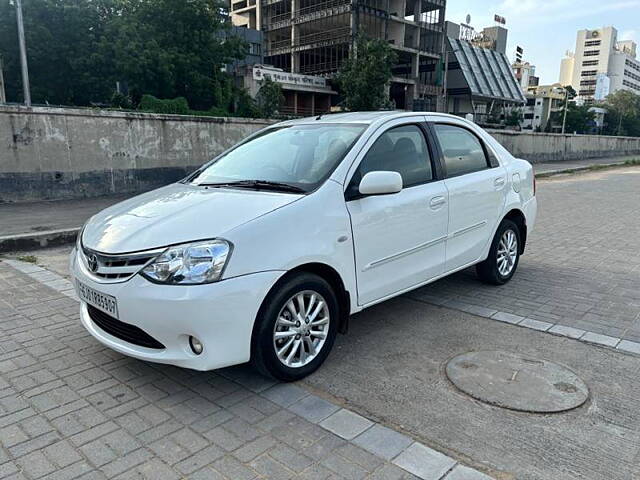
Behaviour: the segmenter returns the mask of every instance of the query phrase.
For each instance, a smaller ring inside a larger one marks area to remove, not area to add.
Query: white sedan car
[[[499,285],[511,280],[536,218],[535,178],[530,163],[515,158],[479,126],[457,117],[434,113],[374,112],[331,115],[280,123],[260,131],[179,182],[116,204],[91,218],[85,226],[71,255],[71,268],[81,302],[81,322],[96,339],[112,349],[135,358],[205,371],[250,361],[261,371],[285,382],[300,379],[317,369],[327,358],[338,332],[345,332],[349,315],[473,265],[482,280]]]

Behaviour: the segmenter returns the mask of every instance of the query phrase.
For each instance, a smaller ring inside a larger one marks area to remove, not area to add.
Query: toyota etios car
[[[114,350],[136,358],[200,370],[208,370],[251,361],[264,373],[285,381],[300,379],[317,369],[329,355],[338,331],[344,331],[349,315],[475,264],[481,280],[502,285],[513,277],[536,216],[535,180],[530,163],[515,158],[485,131],[466,120],[442,114],[377,112],[340,114],[280,123],[262,130],[211,161],[181,181],[112,206],[87,221],[71,257],[71,267],[81,302],[81,322],[96,339]]]

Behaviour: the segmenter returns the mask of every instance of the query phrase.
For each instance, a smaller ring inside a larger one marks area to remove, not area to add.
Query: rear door
[[[363,305],[369,304],[426,281],[443,273],[448,217],[447,190],[440,176],[427,140],[427,130],[421,118],[414,123],[396,123],[368,143],[352,171],[345,195],[348,211],[351,217],[357,274],[358,304]],[[357,188],[363,176],[370,171],[396,171],[402,175],[404,188],[400,193],[380,196],[361,196]]]
[[[500,166],[496,158],[482,140],[471,129],[452,123],[433,123],[431,127],[438,142],[445,178],[444,182],[449,194],[449,230],[447,243],[445,272],[450,272],[479,261],[504,209],[507,181],[505,168]]]

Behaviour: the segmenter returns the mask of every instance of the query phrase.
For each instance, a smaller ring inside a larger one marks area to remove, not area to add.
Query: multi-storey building
[[[605,27],[599,29],[578,31],[575,53],[569,52],[563,60],[561,65],[560,82],[564,85],[571,85],[582,99],[588,102],[601,101],[610,93],[614,93],[619,90],[629,90],[640,95],[640,62],[636,58],[636,44],[632,41],[617,41],[617,30],[613,27]]]
[[[551,117],[553,113],[562,111],[567,97],[567,93],[564,87],[558,83],[558,84],[542,86],[529,86],[526,90],[527,104],[524,109],[521,125],[523,129],[529,130],[559,132],[563,129],[561,124],[550,125]]]
[[[538,77],[535,76],[536,67],[528,62],[517,61],[511,65],[515,76],[515,77],[524,93],[529,87],[534,85]]]
[[[442,93],[441,87],[437,86],[439,62],[444,48],[443,32],[446,0],[231,0],[230,8],[233,25],[258,29],[264,33],[265,63],[286,72],[331,78],[354,50],[354,41],[360,33],[370,37],[386,39],[397,52],[399,60],[393,71],[390,94],[397,108],[413,109],[414,103],[422,108],[436,109]]]

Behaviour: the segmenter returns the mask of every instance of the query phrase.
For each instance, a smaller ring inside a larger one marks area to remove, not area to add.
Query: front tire
[[[330,353],[337,334],[339,317],[339,309],[337,297],[330,284],[315,274],[301,272],[293,274],[267,296],[257,316],[252,339],[252,363],[263,374],[285,382],[300,380],[312,373],[320,367]]]
[[[476,270],[480,279],[486,283],[497,285],[503,285],[510,281],[517,269],[519,263],[521,248],[521,238],[520,231],[517,225],[510,220],[504,219],[500,225],[492,242],[488,258],[483,262],[476,266]]]

